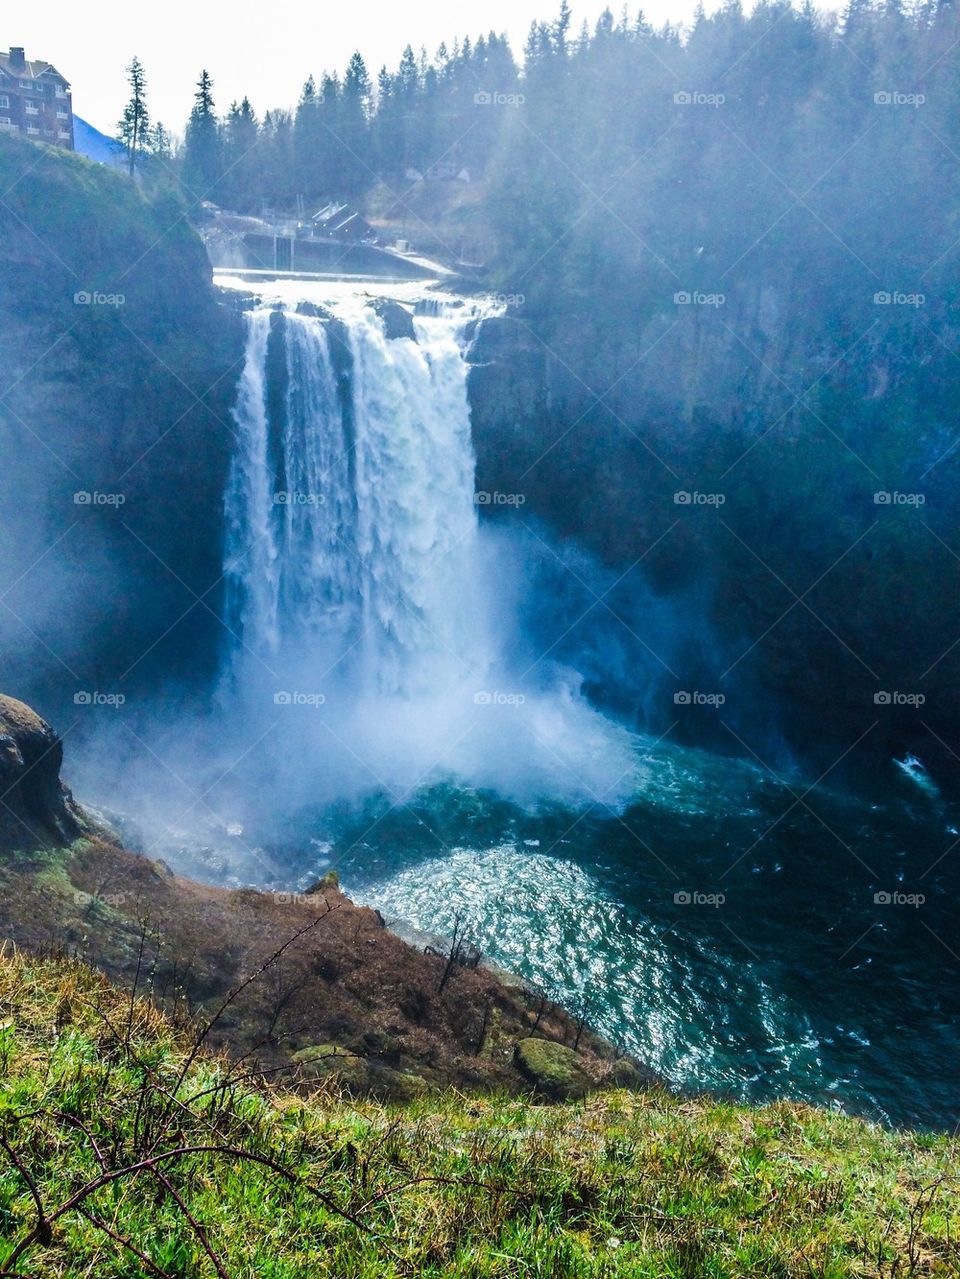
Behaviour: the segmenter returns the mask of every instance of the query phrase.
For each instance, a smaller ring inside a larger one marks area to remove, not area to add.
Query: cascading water
[[[515,609],[510,569],[478,528],[462,311],[439,304],[417,308],[414,336],[389,337],[375,307],[354,296],[322,315],[266,306],[249,313],[246,358],[235,414],[238,439],[226,493],[226,564],[230,699],[262,711],[280,701],[323,709],[322,715],[297,721],[298,754],[330,781],[332,745],[337,743],[335,773],[350,755],[359,771],[342,783],[351,789],[412,784],[438,770],[517,793],[603,798],[632,768],[627,737],[581,701],[576,675],[547,666],[537,682],[509,672]]]
[[[463,359],[456,341],[455,322],[441,317],[418,321],[417,341],[387,338],[374,311],[362,306],[336,323],[290,311],[258,310],[249,314],[246,362],[236,416],[239,438],[226,496],[228,609],[231,630],[247,652],[267,660],[292,645],[297,654],[311,639],[331,662],[352,675],[356,691],[417,695],[482,672],[486,665],[482,619],[477,604],[477,523],[472,490],[473,461]],[[282,349],[285,393],[278,402],[269,385],[272,347]]]

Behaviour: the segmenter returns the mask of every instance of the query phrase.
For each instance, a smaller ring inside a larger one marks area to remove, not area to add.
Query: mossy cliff
[[[0,631],[8,680],[31,695],[103,688],[135,665],[128,681],[156,682],[159,672],[178,669],[195,675],[196,654],[213,653],[221,564],[222,493],[232,440],[229,412],[242,348],[239,320],[219,303],[204,249],[188,220],[186,207],[171,188],[142,189],[125,175],[61,151],[0,136],[0,561],[5,602]]]

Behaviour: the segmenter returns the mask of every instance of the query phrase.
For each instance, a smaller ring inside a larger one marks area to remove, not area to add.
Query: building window
[[[0,117],[0,129],[8,130],[14,127],[12,120],[8,117]]]
[[[35,136],[40,136],[40,129],[35,126],[27,126],[26,131],[28,135]]]
[[[65,120],[69,119],[69,113],[63,110],[57,109],[57,120]]]
[[[20,80],[20,88],[27,91],[33,91],[36,87],[32,81],[28,80]]]
[[[9,96],[5,95],[0,95],[0,108],[4,108],[9,109],[10,103]]]
[[[39,115],[39,108],[37,104],[29,101],[25,105],[25,110],[27,115]]]
[[[59,133],[59,138],[62,140],[70,141],[72,137],[70,131],[61,130]]]
[[[67,98],[67,90],[65,86],[61,85],[55,85],[55,93],[56,97],[61,98]]]

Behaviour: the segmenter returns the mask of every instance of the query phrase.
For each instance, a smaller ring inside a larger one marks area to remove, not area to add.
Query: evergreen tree
[[[213,82],[208,72],[204,68],[199,78],[185,137],[183,171],[184,181],[196,200],[209,199],[214,194],[222,172],[221,142],[219,125],[214,111]]]
[[[149,147],[151,154],[161,161],[168,163],[173,157],[173,144],[170,136],[162,122],[158,121],[154,128],[150,137]]]
[[[357,198],[373,180],[374,172],[369,162],[369,121],[368,114],[371,103],[371,85],[364,61],[359,52],[355,52],[350,59],[345,75],[339,101],[340,109],[335,133],[339,144],[337,158],[340,192],[350,198]]]
[[[220,181],[220,191],[224,198],[229,199],[234,207],[244,207],[254,204],[261,184],[259,147],[260,129],[250,99],[245,96],[240,103],[232,102],[222,134],[222,157],[223,169]]]
[[[135,55],[126,70],[130,96],[118,126],[118,139],[125,148],[130,176],[134,176],[140,156],[148,149],[150,138],[150,123],[146,100],[146,79],[143,65]]]

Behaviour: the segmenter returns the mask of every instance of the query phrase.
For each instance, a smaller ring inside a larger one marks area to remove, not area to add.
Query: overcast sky
[[[507,31],[516,54],[520,52],[532,18],[552,19],[560,0],[414,0],[410,5],[388,0],[333,4],[326,0],[284,0],[280,3],[252,3],[248,0],[168,0],[158,5],[136,5],[127,0],[98,0],[84,5],[71,0],[49,0],[45,3],[9,6],[0,36],[0,46],[24,45],[28,56],[48,60],[72,82],[74,111],[101,130],[112,134],[126,98],[124,67],[136,53],[147,68],[150,112],[173,132],[183,129],[198,72],[205,66],[213,77],[218,110],[248,93],[259,115],[267,108],[292,105],[307,75],[343,68],[352,52],[359,47],[373,76],[384,62],[395,68],[406,42],[433,52],[441,41],[488,31]],[[652,0],[643,7],[650,22],[683,21],[692,13],[694,0]],[[592,23],[606,6],[603,0],[574,0],[574,29],[586,18]],[[619,14],[620,0],[609,6]]]

